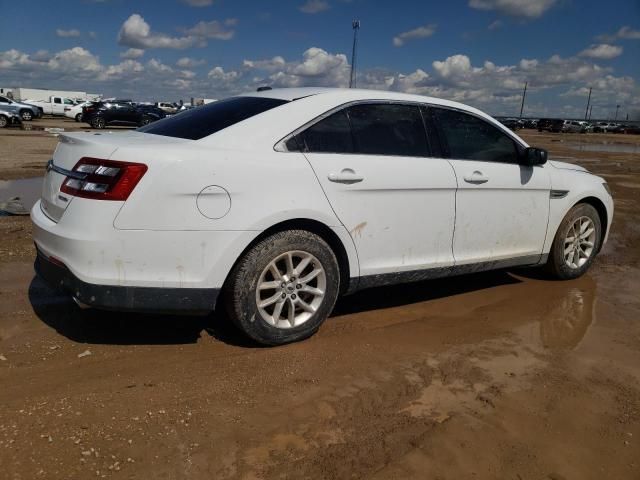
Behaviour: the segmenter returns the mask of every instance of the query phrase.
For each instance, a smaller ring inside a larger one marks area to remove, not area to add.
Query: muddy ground
[[[550,479],[639,479],[640,475],[640,163],[640,136],[538,134],[524,131],[529,143],[549,148],[553,157],[569,157],[608,179],[617,202],[611,238],[588,275],[572,282],[549,281],[535,271],[503,271],[362,292],[340,300],[333,316],[313,339],[281,348],[258,348],[237,335],[220,314],[207,317],[168,317],[82,311],[35,279],[28,218],[0,217],[0,477],[10,479],[138,478],[143,479],[307,478]],[[49,157],[56,141],[43,132],[0,132],[0,180],[34,174]],[[627,151],[612,153],[575,150],[570,144],[606,144],[628,145]],[[6,151],[21,161],[6,160]],[[22,163],[39,167],[20,170]]]

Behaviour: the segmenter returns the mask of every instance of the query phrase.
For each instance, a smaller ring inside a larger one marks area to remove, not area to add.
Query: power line
[[[352,23],[353,32],[353,42],[351,63],[351,67],[349,88],[356,88],[356,65],[357,43],[357,38],[358,32],[360,28],[360,21],[355,19]]]

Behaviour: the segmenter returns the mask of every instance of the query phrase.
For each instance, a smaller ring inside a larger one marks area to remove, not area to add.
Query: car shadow
[[[226,317],[221,308],[209,315],[191,315],[145,314],[129,312],[107,311],[92,309],[82,309],[67,295],[51,288],[35,275],[29,286],[28,297],[34,312],[41,321],[67,338],[75,342],[91,344],[130,345],[173,345],[197,343],[201,338],[210,336],[227,344],[249,348],[259,346],[242,335]]]
[[[42,322],[74,342],[92,344],[129,345],[173,345],[197,343],[205,335],[227,344],[247,348],[263,348],[244,336],[230,321],[221,307],[213,313],[204,316],[149,314],[81,309],[66,295],[50,288],[35,275],[30,284],[28,294],[33,311]],[[510,284],[522,282],[506,271],[493,271],[456,277],[424,281],[408,284],[367,289],[339,299],[331,316],[337,316],[417,303]]]

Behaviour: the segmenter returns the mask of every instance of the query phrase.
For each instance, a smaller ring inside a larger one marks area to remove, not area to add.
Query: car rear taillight
[[[147,165],[138,163],[123,162],[84,157],[77,162],[72,171],[74,175],[67,176],[62,185],[60,191],[74,196],[91,199],[125,201],[147,170]]]

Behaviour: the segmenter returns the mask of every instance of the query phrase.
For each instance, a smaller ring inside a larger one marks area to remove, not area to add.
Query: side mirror
[[[521,164],[528,166],[542,165],[546,163],[548,158],[548,154],[547,150],[541,148],[533,147],[527,147],[522,156]]]

